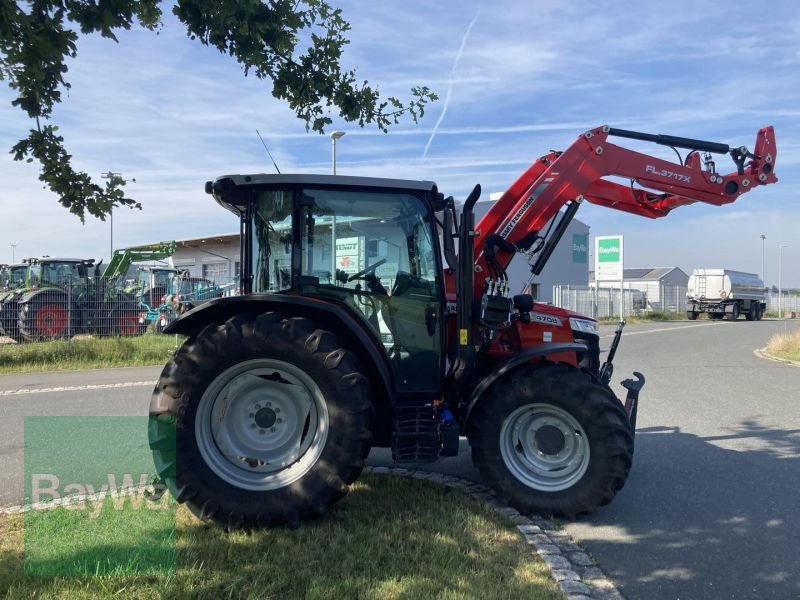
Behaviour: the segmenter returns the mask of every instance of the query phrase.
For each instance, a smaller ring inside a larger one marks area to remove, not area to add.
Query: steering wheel
[[[349,282],[354,280],[359,279],[371,274],[374,274],[374,271],[380,266],[387,262],[387,259],[384,258],[371,265],[368,266],[364,269],[348,277],[347,281]]]

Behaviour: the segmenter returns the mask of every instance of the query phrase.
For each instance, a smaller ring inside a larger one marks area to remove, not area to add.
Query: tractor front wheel
[[[622,406],[609,389],[599,383],[589,374],[564,364],[525,365],[494,384],[479,401],[469,422],[469,436],[474,461],[485,483],[510,504],[524,513],[534,512],[571,518],[610,502],[624,484],[632,464],[633,448],[633,432]]]
[[[345,495],[348,485],[358,477],[371,446],[371,405],[369,384],[356,357],[332,334],[308,319],[267,313],[230,318],[225,324],[211,325],[185,343],[165,368],[155,390],[151,410],[149,437],[157,470],[179,502],[185,502],[200,519],[216,521],[228,530],[239,528],[263,528],[279,524],[296,525],[303,517],[321,513]]]

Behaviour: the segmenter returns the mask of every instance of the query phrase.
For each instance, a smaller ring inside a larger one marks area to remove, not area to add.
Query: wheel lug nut
[[[280,418],[278,418],[277,421],[277,423],[282,423],[282,419]]]
[[[274,428],[273,426],[270,430],[271,432],[275,432],[276,430],[275,426]]]
[[[259,432],[259,433],[263,435],[265,432],[265,430],[264,429],[260,429]]]
[[[280,413],[280,408],[275,408],[274,411],[276,413]]]

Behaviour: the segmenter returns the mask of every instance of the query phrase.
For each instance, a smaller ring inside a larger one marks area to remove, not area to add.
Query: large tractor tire
[[[145,333],[147,326],[147,322],[140,322],[140,311],[136,305],[131,304],[129,305],[118,305],[111,311],[109,323],[107,331],[101,332],[109,335],[126,336],[132,336],[141,335]]]
[[[480,471],[482,480],[502,498],[523,513],[535,512],[572,518],[609,503],[625,483],[632,464],[634,433],[621,404],[610,390],[587,373],[565,364],[540,364],[521,367],[493,384],[480,399],[469,422],[469,437],[474,462]]]
[[[19,305],[16,299],[8,298],[3,301],[0,312],[0,336],[6,336],[19,343],[24,341],[22,337],[19,333],[18,319]]]
[[[358,478],[372,443],[371,422],[373,408],[369,383],[357,358],[334,335],[311,320],[272,313],[239,315],[220,325],[210,325],[186,342],[165,367],[156,387],[150,411],[149,440],[158,474],[178,501],[184,503],[202,520],[212,519],[227,530],[264,528],[281,524],[296,526],[302,518],[322,513],[347,493],[347,486]]]
[[[44,341],[68,338],[76,333],[78,322],[74,310],[70,311],[69,306],[63,299],[57,296],[43,296],[33,298],[21,306],[18,319],[18,326],[20,337],[26,341]]]

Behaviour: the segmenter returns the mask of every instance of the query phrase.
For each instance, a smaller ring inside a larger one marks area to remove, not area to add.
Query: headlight
[[[599,331],[598,324],[594,321],[587,320],[583,319],[573,318],[569,318],[570,325],[572,330],[591,334],[598,335]]]

